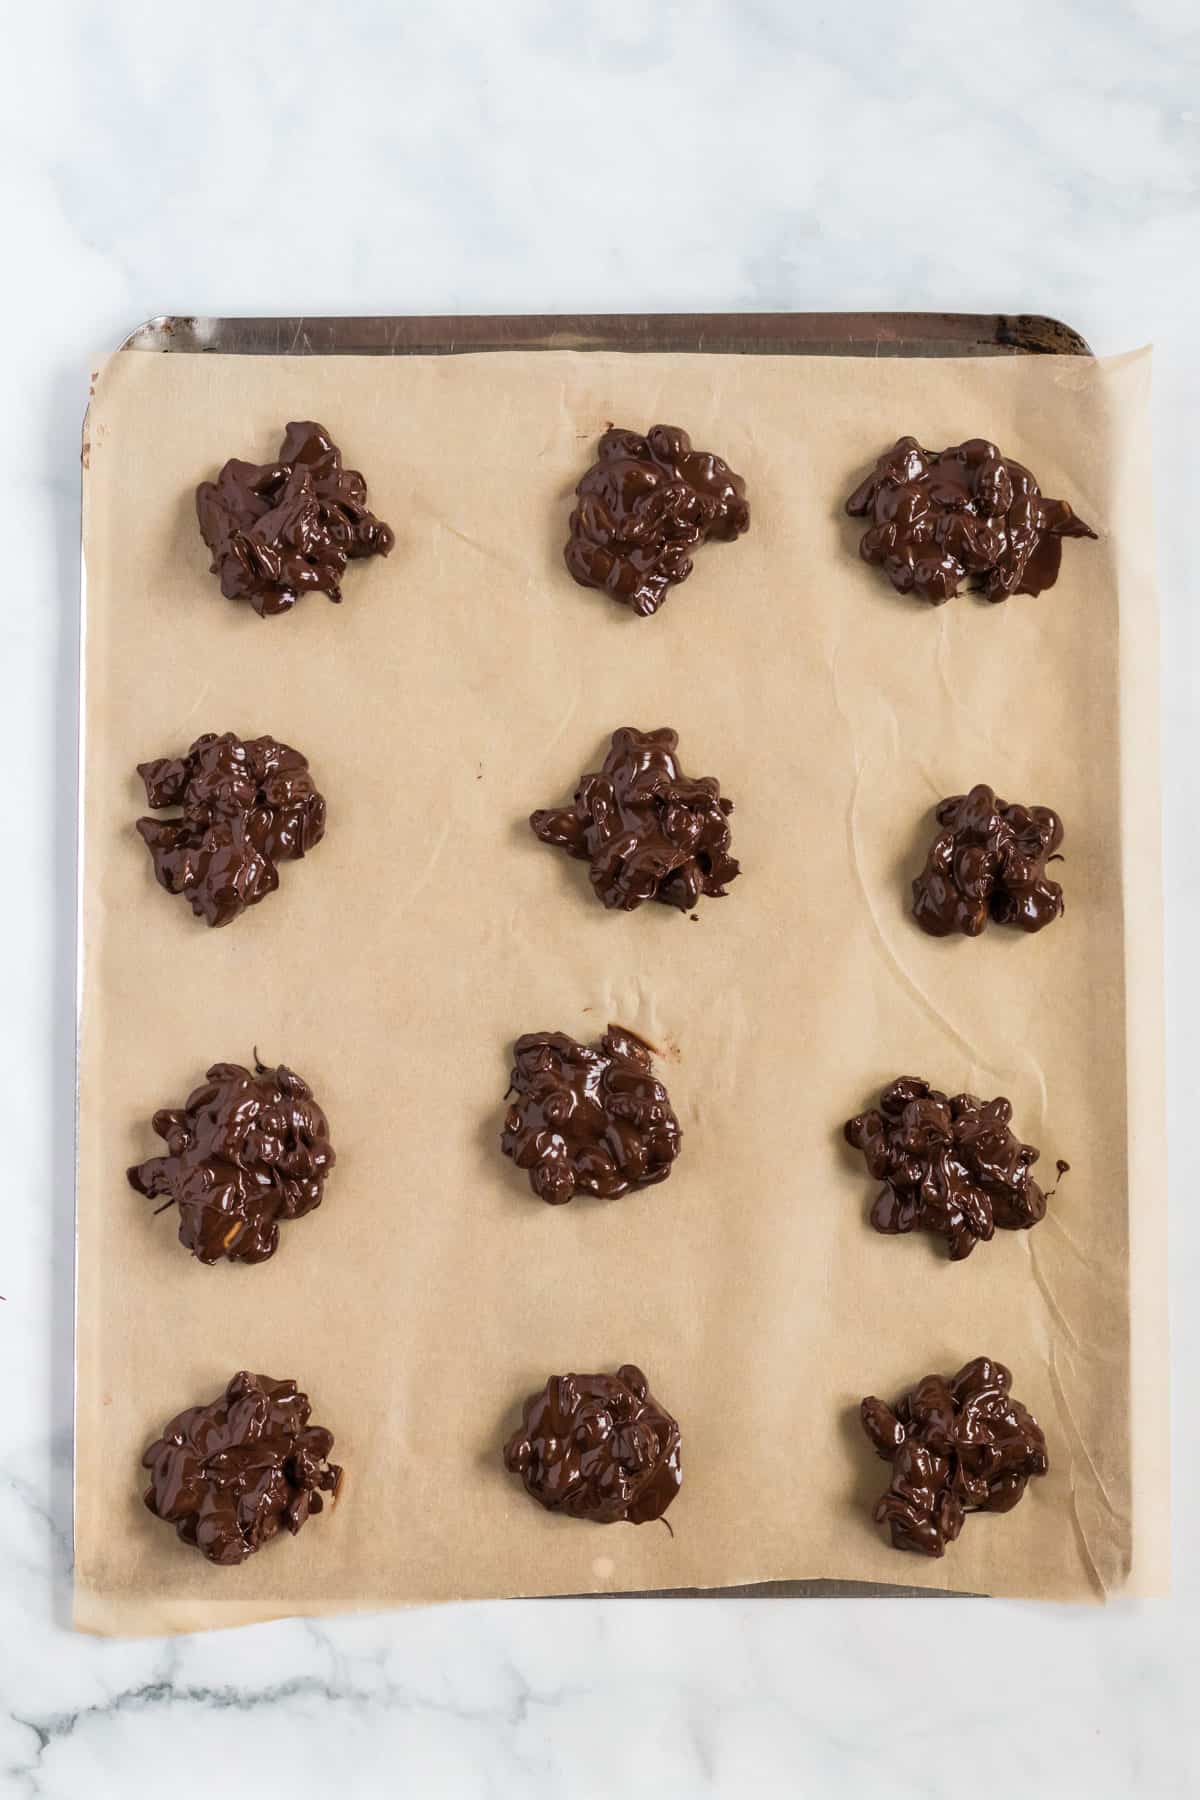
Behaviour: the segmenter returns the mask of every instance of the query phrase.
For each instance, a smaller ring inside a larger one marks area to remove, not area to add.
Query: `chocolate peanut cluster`
[[[324,591],[333,603],[342,600],[340,582],[348,561],[391,552],[394,532],[366,508],[366,483],[360,472],[343,469],[340,451],[324,428],[311,420],[288,423],[277,461],[263,466],[232,458],[223,465],[216,482],[202,482],[195,493],[200,532],[213,555],[212,569],[226,598],[247,601],[261,617],[289,611],[306,591]]]
[[[279,887],[278,863],[304,857],[325,835],[326,803],[315,787],[304,755],[269,736],[244,741],[230,732],[202,734],[183,758],[162,758],[137,765],[151,808],[180,807],[182,817],[138,819],[137,829],[151,853],[156,879],[169,893],[185,895],[195,914],[212,927],[224,926]]]
[[[702,895],[721,897],[739,872],[739,864],[729,853],[731,800],[722,797],[715,777],[686,778],[677,759],[678,733],[669,727],[645,732],[627,726],[614,732],[600,772],[582,774],[571,808],[533,812],[529,824],[540,839],[589,864],[591,884],[605,907],[631,911],[650,899],[690,912]]]
[[[305,1082],[287,1067],[268,1068],[256,1062],[253,1072],[237,1063],[215,1063],[181,1108],[160,1110],[153,1116],[153,1131],[166,1142],[166,1153],[127,1170],[129,1183],[146,1198],[164,1197],[179,1208],[179,1239],[202,1263],[231,1262],[259,1263],[271,1257],[278,1247],[280,1221],[299,1218],[321,1204],[325,1181],[336,1160],[326,1117]]]
[[[692,573],[692,553],[709,538],[731,541],[748,529],[750,514],[743,481],[718,455],[693,449],[689,435],[678,427],[658,424],[644,436],[626,429],[609,429],[600,439],[597,460],[576,486],[577,505],[569,521],[570,536],[564,552],[567,568],[580,585],[602,590],[640,616],[652,615],[662,605],[670,586],[686,579]]]
[[[1036,595],[1057,580],[1064,537],[1096,537],[1066,502],[1045,498],[1031,472],[1017,461],[1003,457],[995,445],[979,437],[940,452],[925,450],[909,435],[879,456],[874,469],[846,501],[846,513],[871,520],[860,544],[860,554],[867,563],[881,566],[896,589],[939,606],[957,593],[966,579],[994,604],[1019,591]]]
[[[1011,805],[997,797],[990,787],[980,783],[967,794],[949,797],[935,809],[940,830],[929,851],[924,871],[913,882],[913,916],[926,933],[940,938],[957,932],[973,937],[982,933],[989,919],[1033,934],[1063,915],[1064,903],[1061,885],[1047,877],[1045,869],[1064,839],[1060,816],[1047,807]]]
[[[890,1483],[874,1509],[875,1521],[888,1526],[893,1547],[939,1558],[961,1531],[968,1511],[1008,1512],[1020,1501],[1029,1479],[1046,1474],[1049,1466],[1043,1432],[1026,1408],[1011,1396],[1012,1375],[1004,1365],[978,1356],[949,1378],[934,1374],[924,1378],[892,1408],[872,1396],[861,1401],[861,1425],[880,1456],[892,1464]]]
[[[881,1233],[900,1234],[922,1229],[945,1238],[952,1261],[969,1256],[979,1240],[990,1240],[996,1229],[1028,1229],[1045,1217],[1047,1197],[1029,1172],[1040,1156],[1036,1147],[1020,1142],[1009,1129],[1013,1109],[1003,1096],[985,1103],[969,1093],[948,1097],[920,1078],[902,1077],[883,1090],[878,1107],[849,1120],[843,1130],[848,1143],[863,1153],[870,1176],[885,1183],[870,1212],[871,1225]]]
[[[156,1517],[174,1525],[179,1538],[216,1564],[240,1564],[284,1529],[296,1535],[311,1515],[323,1511],[323,1493],[338,1496],[343,1470],[328,1460],[334,1441],[329,1430],[309,1425],[310,1402],[293,1380],[277,1380],[243,1371],[234,1375],[221,1395],[210,1404],[188,1408],[170,1421],[144,1454],[143,1465],[151,1474],[143,1500]]]
[[[598,1045],[588,1048],[562,1033],[538,1032],[517,1039],[501,1148],[519,1168],[527,1171],[533,1192],[549,1204],[564,1205],[580,1190],[609,1200],[668,1178],[681,1146],[681,1131],[664,1086],[654,1076],[651,1050],[632,1032],[612,1024]]]
[[[522,1426],[504,1448],[504,1462],[509,1471],[520,1475],[529,1494],[546,1509],[601,1523],[623,1521],[638,1524],[662,1517],[681,1486],[680,1426],[650,1394],[646,1376],[634,1365],[624,1365],[614,1374],[554,1376],[524,1404]]]

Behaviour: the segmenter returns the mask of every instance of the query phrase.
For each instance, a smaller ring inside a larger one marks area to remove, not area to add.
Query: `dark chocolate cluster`
[[[505,1467],[520,1475],[529,1494],[546,1509],[601,1523],[623,1521],[639,1524],[661,1517],[681,1487],[680,1432],[678,1424],[650,1394],[646,1376],[634,1365],[624,1365],[614,1374],[554,1376],[524,1404],[522,1426],[504,1448]]]
[[[339,450],[323,427],[310,420],[288,423],[277,461],[262,466],[232,458],[224,464],[216,482],[202,482],[196,492],[196,505],[201,534],[213,555],[212,572],[219,575],[224,596],[247,601],[261,617],[287,612],[306,591],[324,591],[332,602],[341,601],[340,582],[348,560],[388,554],[395,542],[393,531],[366,508],[366,482],[359,472],[343,469]]]
[[[311,1515],[323,1511],[323,1492],[338,1496],[343,1470],[327,1461],[335,1440],[329,1430],[309,1425],[310,1402],[292,1380],[276,1380],[244,1371],[232,1376],[224,1393],[209,1405],[188,1408],[171,1421],[141,1459],[151,1478],[144,1497],[148,1510],[175,1527],[180,1540],[199,1549],[212,1562],[229,1566],[244,1561],[285,1528],[294,1535]]]
[[[533,1192],[549,1204],[565,1204],[580,1190],[608,1200],[667,1178],[680,1149],[681,1131],[664,1086],[654,1076],[650,1049],[631,1032],[611,1024],[598,1046],[588,1047],[559,1032],[527,1033],[517,1040],[501,1148],[528,1175]]]
[[[1025,1407],[1010,1396],[1012,1376],[1006,1366],[979,1356],[952,1377],[927,1375],[893,1409],[871,1396],[861,1402],[863,1428],[880,1456],[892,1464],[890,1485],[875,1507],[874,1519],[889,1526],[893,1547],[939,1558],[960,1532],[968,1511],[1008,1512],[1020,1501],[1029,1478],[1047,1474],[1048,1462],[1043,1432]]]
[[[957,932],[974,937],[983,931],[988,921],[1012,925],[1028,933],[1037,932],[1064,913],[1063,888],[1044,873],[1063,840],[1063,825],[1057,814],[1047,807],[1011,805],[997,797],[990,787],[979,783],[967,794],[949,797],[935,809],[940,832],[930,848],[924,870],[913,882],[913,915],[924,931],[940,938]]]
[[[321,1204],[326,1176],[336,1161],[326,1118],[303,1079],[285,1067],[269,1068],[257,1063],[253,1072],[235,1063],[218,1063],[208,1070],[205,1084],[191,1092],[183,1108],[159,1110],[152,1120],[154,1132],[165,1141],[168,1152],[127,1170],[129,1183],[146,1198],[165,1197],[179,1208],[179,1240],[204,1264],[220,1261],[255,1263],[269,1259],[278,1247],[280,1221],[299,1218]]]
[[[702,895],[720,897],[739,872],[739,863],[729,855],[731,801],[722,797],[715,777],[686,778],[677,759],[678,733],[668,727],[646,732],[627,727],[615,731],[600,773],[584,773],[569,809],[535,811],[530,826],[542,841],[565,849],[573,857],[588,862],[592,886],[605,907],[631,911],[649,899],[690,911]]]
[[[946,1238],[952,1261],[967,1258],[979,1240],[991,1240],[996,1228],[1027,1229],[1045,1217],[1047,1197],[1029,1173],[1040,1154],[1036,1147],[1020,1142],[1010,1130],[1011,1104],[1002,1096],[986,1103],[967,1093],[948,1097],[917,1077],[896,1079],[881,1095],[879,1107],[851,1119],[843,1128],[847,1142],[863,1153],[870,1176],[885,1183],[871,1210],[871,1224],[880,1232],[894,1234],[923,1229]]]
[[[669,586],[684,581],[692,570],[692,552],[709,538],[731,541],[747,530],[750,517],[744,482],[719,456],[693,449],[686,431],[659,423],[644,436],[625,429],[609,429],[600,440],[597,461],[576,485],[578,503],[569,521],[570,536],[564,552],[567,568],[580,585],[602,590],[641,616],[653,615],[663,603]]]
[[[1096,537],[1096,533],[1074,514],[1068,502],[1044,498],[1032,473],[1020,463],[1003,457],[995,445],[981,438],[936,453],[924,449],[909,435],[879,456],[875,468],[845,503],[848,514],[872,521],[860,542],[860,554],[869,564],[882,566],[894,587],[938,606],[956,594],[966,578],[991,602],[1003,601],[1016,592],[1038,594],[1057,580],[1063,537]]]
[[[162,758],[137,765],[151,808],[180,807],[182,817],[138,819],[137,828],[152,856],[157,881],[170,893],[186,895],[195,914],[211,926],[224,926],[279,887],[278,863],[304,857],[324,836],[326,813],[324,799],[314,786],[305,756],[270,736],[243,741],[232,733],[207,733],[196,740],[184,758]]]

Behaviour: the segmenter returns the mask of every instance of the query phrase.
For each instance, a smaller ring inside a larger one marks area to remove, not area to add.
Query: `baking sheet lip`
[[[598,1593],[516,1597],[562,1600],[594,1599],[609,1600],[681,1599],[702,1598],[736,1600],[797,1598],[850,1600],[877,1599],[984,1600],[992,1596],[954,1590],[886,1583],[835,1580],[829,1577],[791,1580],[770,1580],[752,1583],[734,1583],[727,1586],[615,1590]]]
[[[645,350],[716,354],[953,355],[1046,354],[1094,355],[1085,338],[1072,325],[1046,314],[780,311],[765,310],[715,313],[419,314],[244,316],[161,314],[152,316],[127,335],[119,349],[178,353],[267,354],[452,354],[510,349]],[[373,332],[385,342],[363,342]]]
[[[74,905],[74,1039],[72,1123],[73,1133],[72,1271],[70,1305],[71,1333],[71,1433],[72,1455],[69,1499],[70,1567],[74,1570],[75,1524],[77,1497],[75,1453],[79,1400],[78,1366],[80,1187],[81,1149],[81,1098],[84,953],[85,828],[84,807],[86,698],[87,567],[83,542],[81,517],[80,556],[80,596],[78,620],[78,699],[76,713],[75,876]]]
[[[85,728],[86,679],[87,572],[81,525],[77,734],[75,964],[74,1185],[72,1315],[73,1344],[77,1351],[78,1285],[80,1060],[82,1043]],[[806,1581],[801,1579],[743,1586],[552,1596],[565,1599],[806,1598],[865,1599],[987,1598],[983,1596],[942,1595],[939,1590],[862,1582]],[[202,353],[202,346],[184,341],[172,344],[149,340],[198,334],[204,326],[241,325],[284,326],[288,321],[259,316],[236,320],[183,315],[156,315],[128,334],[118,351]],[[728,325],[747,319],[844,321],[847,326],[868,320],[917,322],[1003,320],[1004,315],[750,313],[709,315],[593,315],[593,320],[615,328],[622,322],[647,318],[686,320],[702,330],[705,322],[721,321]],[[1062,333],[1076,344],[1061,353],[1093,356],[1085,340],[1069,326],[1043,315],[1019,315],[1024,323]],[[580,321],[583,315],[495,315],[493,322],[556,318],[563,329]],[[76,1357],[72,1385],[72,1447],[75,1441],[79,1390]],[[462,325],[455,315],[422,317],[424,324]],[[1037,349],[1013,342],[1007,353],[1046,353],[1047,345]],[[319,322],[332,327],[362,323],[357,319],[328,317]],[[897,355],[918,355],[919,350],[902,348],[906,339],[890,339]],[[74,1455],[71,1482],[71,1523],[73,1535],[76,1495]],[[843,354],[868,354],[864,349],[851,349],[849,338]],[[709,346],[706,354],[729,354]],[[479,321],[488,315],[461,315]],[[80,437],[86,437],[86,414]],[[292,354],[315,353],[306,348]],[[221,353],[237,354],[226,346]],[[392,315],[397,320],[415,315]],[[382,349],[373,354],[396,354]],[[700,352],[701,343],[689,347]]]

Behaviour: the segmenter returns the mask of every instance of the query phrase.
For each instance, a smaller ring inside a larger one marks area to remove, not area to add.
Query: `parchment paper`
[[[162,1631],[406,1601],[835,1577],[1077,1599],[1165,1579],[1166,1525],[1157,730],[1146,404],[1149,358],[929,361],[530,353],[384,359],[116,355],[101,367],[87,429],[85,858],[80,1140],[76,1568],[78,1625],[99,1631]],[[150,1114],[183,1099],[211,1062],[254,1054],[303,1073],[328,1111],[339,1159],[324,1202],[262,1267],[201,1267],[125,1182],[125,1165],[156,1152]],[[965,596],[937,610],[903,600],[858,560],[842,498],[901,430],[934,445],[990,435],[1101,531],[1099,543],[1068,543],[1057,588],[992,608]],[[235,1570],[212,1568],[141,1507],[141,1450],[178,1408],[212,1398],[239,1367],[300,1380],[348,1473],[339,1508]],[[265,903],[217,933],[157,888],[132,822],[145,808],[133,766],[210,730],[274,734],[305,751],[329,803],[328,837]],[[873,1188],[839,1128],[901,1072],[1012,1099],[1018,1132],[1072,1167],[1036,1231],[1000,1234],[959,1266],[930,1237],[882,1238],[866,1226]],[[496,1148],[513,1037],[533,1028],[597,1035],[613,1019],[655,1042],[685,1134],[670,1182],[619,1202],[542,1206]],[[887,1475],[859,1431],[856,1405],[984,1351],[1005,1361],[1048,1436],[1053,1470],[1009,1516],[974,1519],[940,1563],[892,1551],[868,1516]],[[593,901],[584,869],[532,838],[529,810],[562,802],[621,724],[678,727],[684,766],[732,795],[741,880],[695,922],[664,907],[613,917]],[[391,558],[351,567],[340,608],[314,596],[273,622],[222,599],[194,521],[193,489],[230,454],[268,460],[289,418],[327,424],[399,538]],[[747,538],[701,551],[693,577],[647,622],[572,583],[560,560],[571,491],[609,420],[644,427],[679,422],[746,476],[754,514]],[[664,1527],[593,1526],[544,1514],[500,1465],[522,1399],[553,1372],[612,1368],[636,1360],[682,1424],[684,1485]],[[980,781],[1064,815],[1066,918],[1040,935],[937,942],[920,934],[906,908],[938,798]],[[1130,1395],[1136,1396],[1138,1479],[1131,1477]]]

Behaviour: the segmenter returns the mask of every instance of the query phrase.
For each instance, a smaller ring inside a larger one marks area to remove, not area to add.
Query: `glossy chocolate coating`
[[[890,1235],[926,1230],[946,1238],[952,1261],[966,1258],[979,1240],[991,1240],[995,1229],[1027,1229],[1045,1217],[1046,1197],[1029,1172],[1041,1153],[1034,1146],[1020,1142],[1009,1129],[1013,1109],[1006,1097],[984,1102],[967,1093],[948,1097],[920,1078],[902,1077],[882,1092],[879,1107],[849,1120],[843,1130],[848,1143],[863,1153],[871,1177],[884,1183],[870,1214],[874,1229]]]
[[[684,581],[692,570],[692,552],[709,538],[731,541],[747,530],[750,517],[744,482],[719,456],[692,449],[689,435],[678,427],[655,424],[645,436],[629,430],[611,428],[600,438],[597,461],[576,485],[578,504],[569,521],[570,536],[564,552],[567,568],[579,584],[604,591],[638,615],[649,616],[663,604],[669,586]]]
[[[159,1110],[152,1120],[154,1132],[166,1142],[168,1152],[127,1170],[129,1183],[148,1199],[165,1196],[179,1207],[179,1240],[205,1265],[220,1261],[255,1263],[271,1258],[279,1244],[279,1221],[299,1218],[321,1204],[326,1176],[336,1161],[325,1115],[302,1079],[287,1067],[268,1068],[256,1063],[254,1072],[236,1063],[218,1063],[208,1070],[205,1084],[191,1092],[183,1108]]]
[[[243,1562],[284,1528],[295,1535],[310,1516],[323,1510],[322,1492],[337,1494],[343,1470],[327,1461],[335,1440],[329,1430],[309,1425],[310,1402],[292,1380],[277,1380],[243,1371],[233,1376],[224,1393],[208,1405],[188,1408],[171,1421],[141,1459],[152,1476],[143,1500],[153,1514],[174,1526],[181,1541],[196,1547],[212,1562],[227,1565]]]
[[[996,797],[992,788],[980,783],[967,794],[949,797],[938,806],[935,816],[942,829],[930,848],[924,870],[912,883],[914,917],[925,932],[938,938],[958,933],[979,936],[988,921],[1012,925],[1028,933],[1039,931],[1064,913],[1063,888],[1045,875],[1045,866],[1063,842],[1063,825],[1057,814],[1047,807],[1011,805]]]
[[[202,482],[195,493],[200,532],[213,555],[211,571],[219,576],[224,596],[247,601],[261,617],[288,611],[306,591],[323,591],[334,603],[342,600],[340,582],[348,560],[389,553],[395,542],[393,531],[367,509],[364,476],[342,467],[340,452],[323,427],[311,421],[288,423],[277,462],[261,466],[232,458],[224,464],[216,482]]]
[[[956,594],[965,578],[993,604],[1017,592],[1038,594],[1058,579],[1063,537],[1096,537],[1096,533],[1074,514],[1068,503],[1045,498],[1030,471],[1018,462],[1004,458],[994,444],[979,438],[939,452],[927,451],[908,435],[879,457],[874,469],[845,503],[848,514],[872,521],[860,543],[860,554],[869,564],[882,566],[893,586],[938,606]]]
[[[326,802],[314,786],[305,756],[269,736],[243,741],[231,733],[198,737],[184,758],[162,758],[137,765],[151,808],[181,807],[182,818],[141,818],[136,827],[151,852],[157,881],[171,894],[185,894],[195,914],[211,926],[224,926],[279,887],[278,863],[301,858],[325,835]]]
[[[1010,1511],[1022,1497],[1029,1478],[1046,1474],[1048,1462],[1043,1432],[1024,1406],[1010,1396],[1012,1376],[1004,1365],[979,1356],[951,1377],[927,1375],[893,1409],[871,1396],[861,1402],[862,1426],[881,1458],[892,1463],[891,1483],[874,1508],[875,1521],[889,1526],[893,1547],[939,1558],[959,1534],[968,1511]]]
[[[625,1365],[613,1374],[555,1376],[524,1404],[522,1426],[504,1448],[505,1467],[520,1475],[529,1494],[546,1509],[601,1523],[624,1521],[638,1524],[662,1517],[681,1486],[679,1424],[652,1398],[645,1375],[634,1365]]]
[[[652,899],[690,912],[701,896],[720,897],[739,872],[739,863],[729,855],[731,801],[721,797],[718,781],[714,777],[686,778],[677,759],[678,733],[668,727],[646,732],[628,726],[614,732],[601,771],[582,775],[570,809],[535,811],[529,823],[541,841],[563,848],[573,857],[588,862],[592,886],[605,907],[629,911]]]
[[[655,1078],[650,1050],[635,1034],[611,1024],[599,1045],[588,1048],[562,1033],[532,1033],[517,1039],[501,1148],[528,1176],[534,1193],[551,1205],[565,1204],[580,1190],[608,1200],[667,1178],[681,1145],[681,1132],[664,1086]]]

